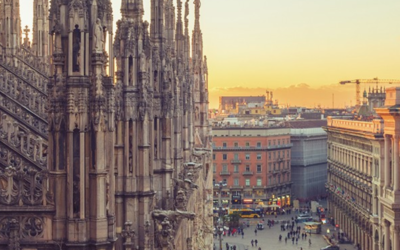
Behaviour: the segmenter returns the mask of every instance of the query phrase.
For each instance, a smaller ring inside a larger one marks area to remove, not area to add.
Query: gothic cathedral
[[[208,75],[207,60],[203,53],[203,40],[200,25],[201,0],[175,0],[151,0],[150,23],[144,20],[144,0],[121,0],[121,19],[117,21],[115,33],[111,0],[32,0],[34,16],[32,31],[27,27],[21,27],[20,6],[31,1],[24,0],[0,0],[0,249],[19,250],[88,249],[193,250],[212,249],[212,209],[211,130],[208,120]],[[189,11],[194,6],[194,27],[191,39],[189,33]]]

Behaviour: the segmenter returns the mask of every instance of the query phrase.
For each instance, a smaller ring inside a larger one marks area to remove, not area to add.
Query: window
[[[261,160],[261,153],[257,153],[257,160]]]
[[[234,165],[234,172],[237,173],[239,172],[239,166],[238,165]]]
[[[250,147],[250,143],[248,142],[247,141],[245,145],[247,146],[245,147]]]
[[[271,142],[272,141],[268,140],[268,146],[271,146]]]
[[[239,186],[239,178],[235,178],[234,181],[234,186]]]
[[[247,179],[245,180],[246,186],[250,186],[250,179]]]
[[[257,186],[262,186],[262,180],[263,179],[259,178],[257,180]]]
[[[223,179],[222,183],[225,184],[227,184],[227,179]]]
[[[250,154],[246,154],[245,157],[246,160],[249,160],[250,158]]]
[[[245,167],[245,171],[248,172],[250,171],[250,165],[246,165]]]
[[[271,152],[269,152],[268,155],[268,159],[271,160]]]
[[[234,160],[238,160],[239,158],[237,153],[235,153],[234,156]]]
[[[238,147],[238,143],[236,141],[234,144],[235,149],[236,148]]]
[[[223,172],[227,172],[228,170],[227,164],[223,164],[222,166],[222,170]]]
[[[290,153],[289,155],[289,150],[287,150],[287,155],[288,159],[289,157]]]
[[[261,142],[257,142],[257,148],[261,148]]]
[[[213,164],[213,173],[216,173],[216,164]]]
[[[260,173],[261,173],[261,165],[257,165],[257,172]]]
[[[280,145],[281,141],[282,140],[278,139],[278,145]]]
[[[273,158],[275,161],[276,157],[276,152],[273,152]]]
[[[227,160],[227,154],[223,154],[223,160]]]
[[[224,141],[223,143],[223,148],[226,148],[227,146],[227,145]]]
[[[213,160],[217,159],[216,158],[215,154],[213,154]]]

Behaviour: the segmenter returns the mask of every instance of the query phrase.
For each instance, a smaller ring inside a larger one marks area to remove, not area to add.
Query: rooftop
[[[377,134],[383,134],[384,130],[384,123],[382,119],[374,119],[371,121],[356,120],[352,117],[332,117],[328,116],[327,121],[327,127],[339,128],[357,131],[362,132],[367,132]]]

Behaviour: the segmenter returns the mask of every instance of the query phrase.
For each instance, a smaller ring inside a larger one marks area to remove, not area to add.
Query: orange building
[[[253,127],[249,128],[229,127],[215,127],[213,130],[213,163],[214,183],[224,183],[221,194],[218,193],[220,189],[214,188],[214,204],[218,206],[220,194],[223,207],[232,204],[256,204],[260,202],[264,202],[264,204],[276,204],[282,207],[290,205],[291,200],[291,169],[290,159],[291,155],[290,128],[279,128]]]

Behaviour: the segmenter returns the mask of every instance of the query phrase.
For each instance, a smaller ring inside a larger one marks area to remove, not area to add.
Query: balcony
[[[232,174],[228,171],[222,171],[221,173],[220,171],[220,176],[229,176]]]
[[[252,171],[245,171],[241,173],[243,174],[241,175],[246,176],[252,175],[255,173]]]
[[[232,162],[230,163],[235,164],[241,164],[242,161],[238,159],[234,159],[230,161]]]
[[[270,145],[266,148],[269,149],[274,149],[289,148],[293,146],[293,144],[291,143],[287,144],[277,145]]]

